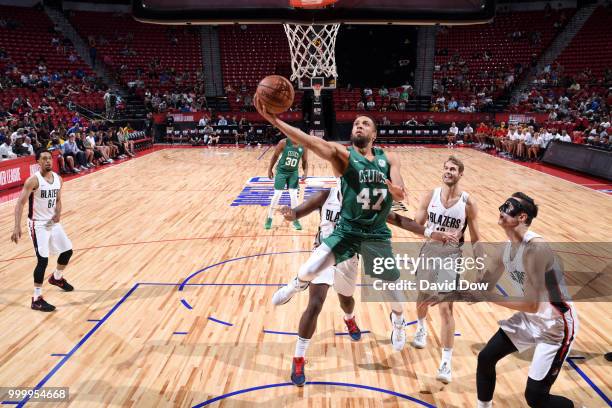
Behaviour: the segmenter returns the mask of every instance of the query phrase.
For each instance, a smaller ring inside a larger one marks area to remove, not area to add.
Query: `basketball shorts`
[[[356,287],[358,274],[358,258],[356,255],[351,258],[336,265],[326,269],[311,282],[311,284],[325,284],[333,287],[338,294],[348,297],[353,296]]]
[[[562,316],[555,319],[546,319],[533,314],[521,312],[516,313],[508,319],[499,321],[499,325],[520,353],[535,347],[529,371],[529,377],[537,381],[542,380],[549,375],[556,376],[571,349],[578,327],[578,322],[575,318],[576,314],[573,308]]]
[[[419,256],[422,262],[419,268],[416,272],[416,276],[419,281],[427,280],[427,284],[419,282],[418,287],[432,287],[432,290],[421,290],[421,292],[431,295],[448,293],[455,290],[452,285],[457,285],[460,275],[457,270],[457,265],[461,262],[462,252],[460,248],[432,241],[428,241],[422,246]]]
[[[277,171],[274,180],[274,190],[296,189],[300,188],[299,187],[299,175],[297,171],[291,172]]]
[[[67,236],[63,228],[59,223],[36,221],[32,221],[28,220],[28,230],[34,246],[35,252],[41,257],[48,258],[50,254],[52,255],[56,255],[72,249],[72,244],[70,240]]]
[[[362,233],[352,233],[345,228],[340,223],[328,238],[326,238],[322,241],[332,250],[337,265],[351,258],[356,254],[362,255],[365,274],[373,278],[388,281],[395,281],[400,278],[400,273],[395,263],[395,259],[392,249],[390,237],[387,237],[388,233],[384,231],[379,234],[375,233],[368,234]],[[385,261],[389,259],[390,257],[391,261]]]

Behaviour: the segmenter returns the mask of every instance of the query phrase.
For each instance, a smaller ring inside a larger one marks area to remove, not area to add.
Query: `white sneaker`
[[[392,325],[391,341],[394,351],[400,351],[404,348],[406,341],[406,337],[404,325],[405,325],[405,321],[402,317],[401,323],[393,323],[393,315],[391,312],[390,318]]]
[[[422,349],[426,347],[427,341],[427,331],[425,327],[421,327],[423,328],[418,328],[415,334],[413,343],[414,347],[418,349]]]
[[[277,290],[274,294],[272,298],[272,302],[274,306],[282,305],[290,301],[293,296],[297,293],[304,290],[309,287],[309,282],[303,283],[301,284],[296,276],[291,282]]]
[[[451,382],[452,381],[451,366],[449,362],[443,361],[442,362],[438,370],[438,373],[436,379],[440,381],[445,384],[447,384]]]

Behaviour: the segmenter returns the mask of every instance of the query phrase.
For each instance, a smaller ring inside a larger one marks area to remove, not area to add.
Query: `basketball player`
[[[491,408],[496,381],[496,363],[509,354],[535,348],[529,372],[525,393],[527,404],[533,408],[573,408],[573,402],[565,397],[550,394],[550,390],[572,345],[578,325],[577,314],[564,289],[563,275],[551,249],[541,236],[529,230],[532,220],[537,217],[538,209],[532,198],[518,191],[505,201],[499,208],[500,213],[498,223],[504,230],[509,239],[502,252],[493,255],[493,268],[488,269],[481,281],[490,282],[489,288],[494,288],[502,273],[507,273],[515,289],[525,296],[519,301],[504,300],[503,296],[487,291],[484,299],[504,307],[518,311],[508,319],[500,321],[500,328],[478,355],[477,378],[478,408]]]
[[[299,179],[298,166],[301,158],[303,171],[303,179],[307,178],[307,171],[308,161],[306,148],[298,144],[294,144],[290,139],[285,138],[278,143],[269,164],[268,175],[268,179],[274,179],[274,194],[269,208],[267,217],[264,226],[265,230],[272,228],[272,215],[274,210],[278,204],[283,190],[288,189],[292,208],[298,207],[298,197]],[[300,230],[303,228],[297,219],[293,221],[293,225],[296,230]],[[277,161],[280,155],[280,159],[276,167],[276,174],[274,175],[273,168]]]
[[[298,387],[303,386],[306,380],[305,373],[305,355],[317,324],[317,320],[326,298],[329,287],[333,286],[338,295],[340,305],[345,314],[344,319],[350,338],[354,341],[359,341],[361,337],[361,331],[357,325],[354,313],[355,301],[353,296],[356,286],[358,270],[358,258],[356,254],[353,257],[335,266],[330,266],[312,281],[309,286],[309,299],[307,308],[303,313],[300,320],[297,341],[292,365],[291,380]],[[338,178],[336,186],[329,190],[319,192],[294,209],[284,205],[280,210],[287,221],[293,221],[306,216],[315,210],[319,210],[320,216],[319,230],[315,240],[315,249],[321,244],[322,240],[331,235],[340,217],[342,206],[342,195],[340,182]],[[407,217],[391,212],[386,220],[392,224],[421,235],[425,234],[425,228]],[[456,241],[456,236],[449,233],[433,232],[431,238],[444,242]]]
[[[354,121],[351,136],[351,145],[348,149],[340,144],[326,141],[320,138],[309,135],[277,118],[275,114],[270,114],[256,95],[254,99],[256,108],[263,117],[295,143],[299,144],[331,163],[335,175],[342,178],[342,202],[341,217],[335,230],[315,250],[310,257],[300,268],[297,276],[274,294],[272,301],[274,305],[285,304],[298,292],[306,289],[311,281],[328,268],[341,263],[359,253],[363,256],[366,268],[365,273],[385,281],[395,281],[401,276],[394,262],[384,262],[382,272],[373,274],[374,258],[393,258],[391,246],[391,232],[386,223],[393,200],[402,201],[405,197],[404,185],[400,171],[400,161],[393,155],[387,154],[381,149],[372,146],[376,136],[376,125],[370,117],[359,115]],[[393,301],[391,317],[393,328],[391,338],[393,347],[397,350],[401,350],[405,343],[404,319],[401,304]]]
[[[461,189],[460,182],[464,172],[464,164],[454,156],[450,156],[444,163],[442,178],[443,185],[425,194],[421,200],[414,220],[421,225],[426,224],[425,236],[430,237],[433,231],[442,231],[456,235],[459,241],[459,245],[447,245],[443,247],[435,244],[430,240],[426,242],[421,250],[421,255],[438,259],[457,258],[462,256],[461,245],[464,240],[464,232],[469,226],[471,242],[474,246],[474,251],[478,252],[476,243],[480,240],[480,235],[477,221],[477,207],[475,199],[466,192]],[[438,303],[441,321],[441,333],[442,357],[437,376],[438,380],[446,384],[452,381],[451,362],[455,335],[455,322],[453,314],[453,302]],[[426,321],[429,305],[427,301],[427,293],[420,293],[417,302],[417,326],[413,344],[416,348],[421,349],[426,346],[428,333],[426,325]],[[418,278],[439,283],[448,283],[458,280],[459,274],[454,270],[429,270],[421,267],[417,272]]]
[[[55,307],[45,301],[42,295],[42,286],[50,252],[59,253],[57,268],[47,281],[65,291],[73,291],[73,286],[69,284],[62,275],[72,255],[72,244],[59,223],[62,209],[61,194],[62,181],[58,174],[52,171],[52,154],[47,150],[38,150],[35,155],[41,170],[27,179],[17,202],[15,213],[15,224],[11,239],[16,244],[21,237],[21,218],[24,206],[28,203],[28,223],[29,233],[32,240],[37,258],[37,264],[34,270],[34,294],[31,304],[31,309],[46,312],[54,311]]]

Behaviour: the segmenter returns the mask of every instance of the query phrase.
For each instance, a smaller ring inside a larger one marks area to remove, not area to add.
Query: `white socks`
[[[289,189],[290,200],[290,204],[292,209],[298,206],[298,190],[296,189]]]
[[[354,313],[348,314],[349,313],[345,313],[345,315],[344,319],[346,320],[350,320],[354,318]]]
[[[451,348],[442,348],[442,360],[443,362],[447,362],[449,365],[451,362],[453,349]]]
[[[282,192],[281,190],[276,190],[275,188],[274,193],[274,194],[269,207],[268,214],[268,218],[272,218],[273,212],[274,210],[278,205]]]
[[[310,339],[306,339],[299,337],[296,343],[296,345],[294,357],[305,357],[305,354],[308,348],[310,341]]]
[[[42,294],[42,287],[34,287],[34,300],[37,300]]]
[[[400,313],[399,315],[394,312],[392,312],[392,322],[394,326],[399,327],[403,327],[404,323],[403,314]]]
[[[481,401],[478,401],[477,406],[477,408],[493,408],[492,401],[485,402]]]
[[[418,319],[417,322],[417,329],[422,329],[426,330],[426,318],[422,318],[424,319]]]
[[[56,269],[53,274],[54,275],[54,279],[59,280],[63,279],[62,278],[62,273],[64,272]]]

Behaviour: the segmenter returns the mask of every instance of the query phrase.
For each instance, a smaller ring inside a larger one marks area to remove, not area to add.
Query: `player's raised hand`
[[[396,185],[392,183],[390,179],[386,179],[385,182],[388,187],[388,189],[390,193],[395,201],[401,201],[405,199],[405,192],[404,188]]]
[[[287,221],[293,221],[297,219],[295,211],[288,206],[283,206],[277,210],[279,211]]]
[[[273,114],[268,112],[265,105],[259,99],[257,95],[258,94],[255,94],[253,99],[253,103],[256,109],[259,113],[265,119],[273,125],[275,125],[276,121],[277,120],[276,115]]]
[[[16,226],[11,236],[11,241],[15,242],[13,243],[18,243],[18,241],[21,237],[21,233],[22,234],[20,226]]]

